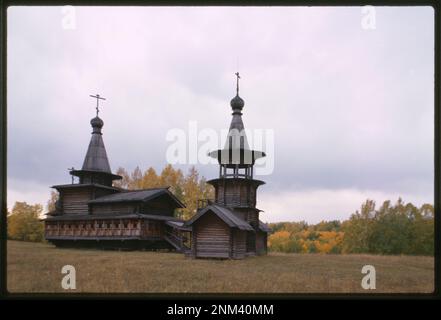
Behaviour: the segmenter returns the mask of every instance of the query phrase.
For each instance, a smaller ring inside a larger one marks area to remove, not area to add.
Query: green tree
[[[390,201],[385,201],[379,209],[375,211],[375,204],[369,200],[363,205],[361,213],[355,212],[348,221],[343,222],[344,239],[343,242],[343,253],[350,253],[398,254],[416,254],[433,255],[434,251],[434,229],[433,206],[425,203],[420,209],[409,203],[405,204],[400,197],[393,207]]]
[[[8,238],[14,240],[29,241],[38,242],[44,240],[44,224],[40,220],[43,210],[43,206],[39,204],[30,205],[25,202],[16,202],[10,214],[7,218],[7,228]]]
[[[361,212],[357,211],[353,214],[351,216],[349,220],[344,222],[342,227],[345,234],[343,242],[343,252],[348,253],[364,253],[369,252],[369,240],[371,236],[372,232],[373,218],[375,214],[375,201],[367,199],[361,208]]]
[[[380,209],[376,213],[373,221],[371,233],[368,239],[369,243],[369,252],[380,254],[405,254],[409,246],[410,236],[410,230],[411,222],[406,214],[406,208],[400,198],[396,205],[392,207],[390,205],[390,201],[385,201]]]
[[[418,214],[416,215],[411,228],[412,240],[409,249],[408,254],[415,254],[434,255],[434,230],[434,207],[429,204],[424,204],[417,212]]]

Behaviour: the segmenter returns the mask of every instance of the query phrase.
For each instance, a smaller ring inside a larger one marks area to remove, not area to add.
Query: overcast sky
[[[88,95],[98,93],[107,98],[99,115],[104,121],[103,136],[111,166],[114,171],[120,166],[132,170],[138,165],[143,169],[152,166],[159,171],[166,165],[167,132],[174,128],[188,130],[189,121],[197,121],[198,128],[226,129],[231,121],[230,99],[235,95],[235,71],[241,72],[241,95],[245,102],[243,119],[247,129],[274,130],[274,153],[268,155],[274,162],[273,174],[257,177],[268,183],[259,189],[258,203],[263,221],[317,221],[347,218],[368,198],[381,202],[388,199],[395,201],[399,196],[417,205],[433,203],[434,109],[434,16],[431,7],[375,7],[375,29],[362,28],[363,11],[361,7],[279,8],[204,8],[76,7],[74,19],[59,7],[13,7],[8,9],[8,207],[16,201],[46,203],[50,193],[50,185],[70,183],[67,167],[81,168],[90,138],[90,120],[95,114],[95,103]],[[214,178],[219,173],[216,165],[195,164],[197,168],[206,178]]]

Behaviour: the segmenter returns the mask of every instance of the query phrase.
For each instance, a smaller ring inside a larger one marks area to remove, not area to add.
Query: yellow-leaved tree
[[[44,240],[44,226],[42,221],[40,221],[43,210],[43,206],[40,204],[30,205],[25,202],[16,202],[11,212],[7,217],[7,230],[8,238],[13,240],[30,241],[39,242]]]
[[[197,200],[202,199],[209,199],[213,198],[214,192],[213,187],[207,184],[204,177],[200,177],[198,172],[193,165],[185,176],[180,169],[175,169],[172,165],[168,164],[159,175],[154,168],[150,167],[143,173],[139,167],[136,167],[133,172],[129,174],[124,168],[119,168],[116,172],[124,178],[116,182],[114,185],[121,188],[125,188],[130,190],[163,187],[169,187],[169,190],[181,201],[186,205],[186,208],[179,210],[177,213],[181,218],[188,219],[196,213],[197,207]]]

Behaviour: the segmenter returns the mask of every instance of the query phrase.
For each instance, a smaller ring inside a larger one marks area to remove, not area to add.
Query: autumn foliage
[[[16,202],[11,212],[7,217],[7,230],[8,238],[14,240],[30,241],[39,242],[44,240],[44,226],[42,221],[39,220],[42,218],[43,207],[38,204],[34,205],[30,205],[25,202]]]
[[[342,221],[325,221],[315,224],[309,224],[305,222],[283,222],[270,224],[271,232],[268,238],[268,247],[270,251],[292,253],[321,253],[328,254],[351,253],[390,254],[434,255],[434,209],[432,205],[426,203],[419,208],[410,203],[405,203],[399,199],[393,206],[390,200],[386,201],[377,209],[374,201],[368,200],[362,204],[361,209],[352,214],[348,220]],[[137,166],[134,171],[129,173],[122,167],[116,172],[124,178],[115,185],[129,190],[169,186],[171,190],[187,207],[177,211],[176,215],[184,219],[188,219],[196,213],[198,199],[212,199],[214,190],[198,172],[193,166],[186,174],[168,164],[159,174],[151,167],[143,171]],[[17,240],[36,241],[43,241],[43,224],[40,220],[43,209],[41,205],[29,205],[24,202],[17,202],[8,217],[8,238]],[[48,204],[48,211],[54,210],[58,194],[52,191]]]
[[[294,223],[282,223],[270,224],[271,229],[275,232],[269,236],[268,245],[271,251],[298,253],[341,253],[344,234],[340,229],[340,224],[337,220],[330,222],[322,222],[316,225],[309,226],[306,222]]]
[[[214,190],[212,186],[206,183],[205,178],[200,176],[195,167],[191,167],[186,175],[179,169],[174,168],[169,164],[158,174],[153,167],[149,167],[144,172],[137,166],[132,173],[128,173],[125,169],[120,167],[116,173],[124,178],[116,183],[115,186],[131,190],[140,189],[160,187],[170,187],[170,191],[180,200],[185,204],[186,208],[180,209],[177,215],[184,219],[189,219],[196,213],[197,207],[197,200],[202,199],[212,199],[214,196]]]
[[[268,246],[271,251],[294,253],[355,253],[390,254],[434,255],[434,209],[432,205],[426,204],[418,208],[410,203],[404,203],[400,198],[394,206],[390,201],[385,201],[381,207],[376,210],[374,201],[368,200],[362,205],[361,210],[353,213],[347,221],[323,221],[314,225],[309,225],[305,222],[286,222],[269,224],[273,231],[268,240]]]

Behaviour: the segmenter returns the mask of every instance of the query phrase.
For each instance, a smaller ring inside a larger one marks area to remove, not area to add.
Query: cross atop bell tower
[[[236,94],[238,97],[239,93],[239,81],[240,77],[239,72],[236,72],[235,74],[237,78],[236,87]]]
[[[90,97],[95,98],[96,98],[97,102],[96,107],[96,115],[98,118],[99,110],[99,100],[106,100],[106,99],[102,97],[98,94],[94,95],[90,95]]]

